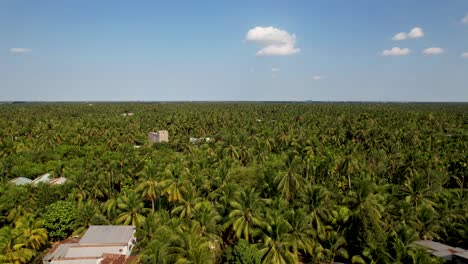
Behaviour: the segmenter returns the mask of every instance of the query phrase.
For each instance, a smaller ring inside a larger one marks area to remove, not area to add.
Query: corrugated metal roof
[[[17,185],[26,185],[31,183],[32,181],[32,180],[25,177],[18,177],[16,178],[15,178],[11,180],[10,179],[10,183]]]
[[[45,174],[44,174],[34,180],[33,180],[31,184],[36,185],[40,183],[41,182],[47,183],[50,182],[51,174],[47,173]]]
[[[122,250],[124,246],[98,246],[92,247],[72,246],[74,247],[69,247],[68,251],[66,255],[67,258],[91,257],[97,257],[95,258],[101,257],[104,253],[115,254],[122,254]]]
[[[60,185],[66,182],[68,180],[64,177],[60,177],[55,179],[54,179],[50,181],[50,184],[55,185]]]
[[[105,225],[103,226],[90,226],[86,232],[83,236],[80,241],[80,245],[91,244],[126,244],[129,242],[135,231],[135,226],[117,226]]]
[[[447,245],[445,245],[441,243],[428,240],[418,240],[420,241],[415,241],[414,244],[419,245],[425,247],[430,250],[435,251],[446,251],[453,248]]]
[[[452,256],[455,255],[460,257],[467,256],[468,258],[468,251],[464,249],[450,246],[437,242],[426,240],[419,240],[419,241],[412,242],[417,245],[421,246],[427,249],[428,252],[433,255],[436,256],[443,258],[447,260],[452,260]]]
[[[45,255],[44,259],[47,260],[63,258],[65,258],[67,255],[69,248],[75,245],[78,245],[78,243],[66,243],[58,245],[54,250],[52,250],[47,254]]]

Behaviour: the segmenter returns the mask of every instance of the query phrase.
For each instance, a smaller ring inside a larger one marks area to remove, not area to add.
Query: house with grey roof
[[[134,226],[117,226],[105,225],[103,226],[90,226],[81,239],[71,239],[63,241],[54,246],[43,259],[43,264],[93,264],[110,263],[108,260],[116,258],[125,261],[120,263],[131,263],[136,259],[130,256],[132,250],[136,243]]]

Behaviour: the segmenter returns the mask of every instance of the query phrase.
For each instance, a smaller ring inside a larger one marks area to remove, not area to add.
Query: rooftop
[[[44,174],[37,178],[31,182],[32,185],[36,185],[40,183],[40,182],[49,183],[51,179],[51,174],[49,173],[45,173],[47,174]]]
[[[32,181],[32,180],[25,177],[18,177],[16,178],[15,178],[11,180],[10,179],[10,183],[17,185],[26,185],[31,183]]]
[[[135,227],[131,226],[120,226],[104,225],[102,226],[90,226],[86,232],[83,236],[80,241],[80,245],[93,244],[127,244],[133,235],[135,231]]]
[[[438,242],[427,240],[419,240],[414,242],[412,242],[416,245],[422,246],[422,247],[426,248],[428,252],[434,256],[440,257],[447,260],[452,260],[452,259],[454,255],[458,256],[460,258],[464,258],[468,260],[468,251],[464,249],[455,247],[452,247]]]
[[[67,239],[54,244],[53,245],[51,250],[45,255],[44,259],[47,260],[63,258],[65,258],[69,248],[74,245],[78,245],[79,239],[75,238],[71,238],[73,239]]]
[[[54,179],[50,181],[50,184],[55,185],[60,185],[66,182],[67,179],[64,177],[60,177],[55,179]]]

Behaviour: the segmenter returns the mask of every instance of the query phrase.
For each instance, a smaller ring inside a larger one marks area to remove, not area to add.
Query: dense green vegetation
[[[422,250],[410,245],[416,239],[429,239],[468,249],[468,200],[467,196],[468,154],[468,104],[231,104],[231,103],[166,104],[23,104],[0,105],[0,263],[25,263],[38,261],[53,241],[84,232],[90,224],[120,224],[137,226],[138,244],[135,251],[144,263],[329,263],[335,261],[361,263],[439,263]],[[10,179],[21,176],[32,179],[45,172],[69,178],[64,185],[17,186],[7,183]],[[150,146],[147,141],[147,132],[168,129],[170,143]],[[194,144],[189,143],[189,137],[212,137],[213,141]],[[134,112],[134,116],[121,116],[125,111]]]

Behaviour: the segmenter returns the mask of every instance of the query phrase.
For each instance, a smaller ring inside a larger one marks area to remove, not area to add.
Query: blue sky
[[[0,101],[13,100],[207,100],[326,100],[429,101],[468,101],[468,55],[468,0],[401,0],[383,1],[371,0],[353,1],[337,0],[309,1],[277,0],[261,1],[180,1],[154,1],[86,0],[50,1],[0,0]],[[403,41],[393,39],[397,33]]]

